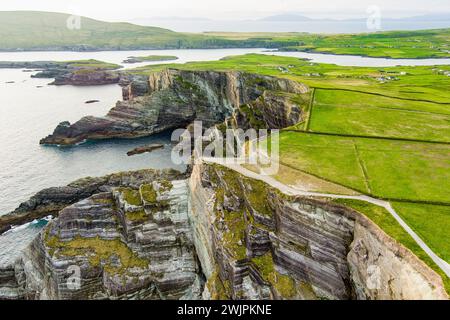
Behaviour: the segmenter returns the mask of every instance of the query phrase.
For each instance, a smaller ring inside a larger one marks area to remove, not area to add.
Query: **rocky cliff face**
[[[123,180],[119,187],[110,187],[108,191],[97,193],[64,208],[59,214],[27,248],[13,266],[0,274],[0,290],[3,284],[9,288],[0,292],[11,292],[13,286],[18,295],[13,298],[39,299],[198,299],[204,286],[193,244],[192,234],[188,221],[188,193],[186,180],[170,180],[174,175],[156,172],[152,176],[137,178],[129,176],[127,181]]]
[[[326,200],[287,197],[260,182],[248,179],[228,169],[214,165],[196,165],[190,181],[191,193],[191,222],[194,232],[194,241],[207,281],[204,294],[204,298],[266,299],[448,299],[440,277],[406,249],[394,241],[369,220],[360,214],[348,208],[333,204]]]
[[[227,118],[234,119],[234,123],[246,127],[257,121],[261,126],[279,125],[275,128],[287,126],[301,116],[302,105],[298,104],[302,99],[294,99],[298,96],[307,95],[308,90],[306,86],[290,80],[237,72],[187,71],[168,69],[151,75],[146,83],[139,77],[122,80],[124,101],[119,102],[105,117],[85,117],[72,125],[67,122],[61,123],[56,129],[53,134],[41,140],[41,144],[56,144],[60,145],[75,144],[88,139],[123,138],[146,136],[166,130],[185,127],[195,120],[203,121],[204,128],[224,122]],[[246,111],[250,106],[242,106],[251,103],[251,108],[258,111],[255,116]],[[272,105],[263,102],[265,98],[276,103]],[[275,120],[272,120],[272,114],[276,114]],[[284,92],[284,96],[277,92]]]

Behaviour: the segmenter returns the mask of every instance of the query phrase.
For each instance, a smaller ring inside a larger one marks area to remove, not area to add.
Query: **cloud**
[[[1,1],[0,10],[34,10],[64,12],[72,12],[101,19],[127,20],[137,17],[173,16],[194,17],[207,17],[215,19],[232,18],[255,18],[278,13],[292,12],[333,17],[333,15],[348,16],[363,16],[370,5],[378,5],[385,15],[410,15],[433,12],[450,12],[450,0],[401,0],[397,1],[387,0],[337,0],[333,1],[325,0],[304,1],[300,0],[226,0],[168,0],[160,1],[138,0],[129,0],[125,2],[114,2],[107,0],[38,0],[15,0],[13,1]]]

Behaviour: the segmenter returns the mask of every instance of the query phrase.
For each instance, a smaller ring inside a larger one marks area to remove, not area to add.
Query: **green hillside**
[[[159,28],[138,26],[127,23],[113,23],[103,22],[83,17],[81,19],[81,29],[71,29],[66,26],[70,15],[67,14],[25,11],[18,12],[0,12],[0,50],[15,50],[20,49],[27,50],[50,49],[123,49],[145,46],[147,48],[177,47],[180,41],[187,41],[191,37],[184,35],[178,34],[169,30]]]
[[[280,42],[271,40],[255,39],[235,40],[201,34],[193,34],[179,33],[169,30],[155,27],[141,26],[128,23],[116,23],[104,22],[84,17],[80,18],[80,28],[68,28],[68,21],[71,16],[67,14],[46,12],[26,11],[0,11],[0,50],[5,51],[30,50],[110,50],[155,49],[209,48],[256,47],[279,47],[297,45],[297,41],[284,40]]]

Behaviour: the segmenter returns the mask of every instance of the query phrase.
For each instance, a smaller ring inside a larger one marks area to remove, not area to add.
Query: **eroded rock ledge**
[[[448,299],[441,278],[408,250],[388,236],[366,217],[349,208],[333,203],[328,200],[286,196],[262,182],[250,179],[222,166],[205,164],[196,164],[189,178],[175,171],[159,171],[147,170],[113,175],[102,178],[81,180],[69,186],[64,196],[56,196],[47,190],[21,206],[23,212],[49,212],[56,209],[59,215],[34,239],[11,265],[0,267],[0,298],[47,299],[359,299]],[[78,270],[81,281],[77,288],[71,280],[74,270]]]
[[[105,117],[85,117],[73,124],[64,121],[56,128],[53,134],[41,140],[40,144],[72,145],[88,139],[127,138],[147,136],[170,129],[186,127],[195,120],[203,121],[205,127],[223,123],[226,119],[228,124],[242,127],[258,127],[283,128],[300,121],[302,114],[302,108],[307,104],[309,88],[304,85],[291,80],[232,71],[228,72],[200,71],[187,71],[169,69],[152,74],[149,78],[135,77],[128,79],[124,77],[122,81],[124,101],[119,102]]]
[[[159,171],[151,170],[140,170],[140,171],[117,173],[102,177],[90,177],[81,179],[63,187],[55,187],[42,190],[25,202],[19,205],[17,209],[6,215],[0,216],[0,234],[6,231],[15,225],[21,225],[50,215],[57,216],[59,211],[67,206],[89,197],[97,193],[110,191],[112,188],[122,186],[132,186],[137,187],[145,181],[151,181],[161,174]],[[174,170],[165,170],[161,172],[168,180],[179,179],[186,179],[187,175]]]

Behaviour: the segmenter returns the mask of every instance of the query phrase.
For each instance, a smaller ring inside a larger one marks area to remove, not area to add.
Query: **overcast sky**
[[[450,0],[444,0],[329,0],[200,0],[130,0],[124,1],[102,0],[13,0],[9,1],[3,0],[0,4],[0,10],[4,11],[11,10],[35,10],[73,13],[103,20],[130,20],[140,18],[177,16],[182,17],[202,17],[214,19],[245,19],[258,18],[273,14],[288,13],[303,13],[308,16],[317,17],[331,17],[340,18],[360,16],[365,16],[367,8],[372,5],[378,5],[385,17],[397,17],[431,13],[437,13],[450,12]]]

